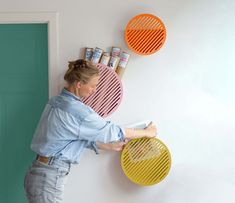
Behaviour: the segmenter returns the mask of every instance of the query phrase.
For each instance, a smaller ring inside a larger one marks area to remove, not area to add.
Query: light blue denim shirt
[[[96,141],[106,143],[123,140],[124,136],[123,129],[119,126],[109,121],[107,121],[101,117],[91,108],[83,103],[80,98],[65,89],[64,88],[59,95],[54,97],[49,100],[43,112],[32,140],[31,149],[36,153],[42,156],[51,157],[56,157],[59,159],[68,161],[72,163],[79,163],[80,157],[85,148],[89,148],[94,150],[97,153]]]

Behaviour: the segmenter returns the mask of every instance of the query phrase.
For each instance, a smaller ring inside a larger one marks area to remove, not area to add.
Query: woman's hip
[[[69,173],[70,169],[70,165],[66,166],[66,164],[60,164],[60,161],[55,162],[49,165],[42,163],[37,160],[35,160],[32,165],[27,172],[24,183],[25,192],[29,202],[35,203],[44,202],[61,202],[65,185],[67,181],[67,176]]]

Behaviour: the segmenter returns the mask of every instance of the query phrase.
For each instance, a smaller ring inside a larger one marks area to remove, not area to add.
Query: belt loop
[[[49,158],[48,166],[49,165],[51,165],[53,163],[54,159],[53,155],[52,157]]]

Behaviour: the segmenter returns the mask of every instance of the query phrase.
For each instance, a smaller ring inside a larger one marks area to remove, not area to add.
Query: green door
[[[0,24],[0,203],[23,203],[27,202],[24,195],[23,182],[25,173],[35,156],[30,149],[30,145],[33,134],[45,104],[48,99],[48,55],[47,24]]]

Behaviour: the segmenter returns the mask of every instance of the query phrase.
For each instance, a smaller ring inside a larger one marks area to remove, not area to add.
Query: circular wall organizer
[[[164,25],[162,21],[157,17],[153,15],[149,14],[140,14],[131,19],[127,25],[125,31],[125,40],[129,48],[136,53],[142,55],[149,55],[154,53],[158,51],[163,45],[165,41],[166,37],[166,30]]]
[[[156,138],[141,138],[139,139],[134,139],[127,143],[124,148],[121,155],[121,165],[123,170],[125,174],[131,181],[135,183],[143,186],[152,185],[158,183],[164,179],[167,175],[170,169],[171,165],[171,158],[169,150],[163,142]]]
[[[100,116],[105,117],[109,116],[111,114],[117,109],[121,102],[123,94],[123,89],[121,81],[119,77],[111,68],[106,66],[107,65],[100,64],[96,64],[99,69],[100,73],[100,77],[98,85],[96,91],[88,97],[81,100],[85,103],[85,104],[89,106],[100,115]]]

